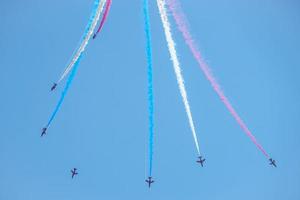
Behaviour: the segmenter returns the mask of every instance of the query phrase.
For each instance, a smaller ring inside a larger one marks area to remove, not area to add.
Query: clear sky
[[[110,14],[102,32],[95,41],[91,41],[81,61],[79,69],[61,110],[44,138],[40,138],[41,128],[46,124],[63,89],[60,85],[55,92],[50,93],[50,88],[64,69],[86,26],[93,4],[93,0],[54,0],[50,1],[30,0],[1,0],[0,5],[0,151],[0,199],[11,200],[67,200],[98,199],[115,200],[119,199],[228,200],[265,200],[300,199],[300,138],[299,133],[300,111],[300,36],[300,3],[296,0],[206,0],[180,1],[187,16],[192,33],[200,49],[229,99],[262,145],[278,164],[278,168],[272,168],[266,159],[243,132],[222,104],[192,57],[173,21],[171,22],[191,107],[202,152],[208,161],[203,169],[196,164],[196,151],[170,59],[157,7],[155,1],[150,1],[150,15],[152,30],[154,73],[155,131],[154,146],[153,176],[156,181],[150,191],[145,183],[148,136],[147,93],[147,72],[144,27],[141,0],[113,1]],[[79,175],[72,181],[70,169],[77,166]]]

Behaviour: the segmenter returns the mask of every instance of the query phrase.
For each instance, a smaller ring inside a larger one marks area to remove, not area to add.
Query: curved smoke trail
[[[200,157],[200,151],[196,133],[193,120],[192,115],[188,101],[187,94],[185,89],[184,82],[181,72],[180,64],[177,55],[175,47],[175,43],[173,39],[167,14],[164,0],[157,0],[157,3],[159,10],[165,33],[166,39],[168,44],[169,52],[171,56],[171,61],[172,59],[174,69],[179,87],[180,91],[184,104],[186,112],[188,117],[189,123],[193,135],[194,141],[199,155]]]
[[[81,56],[80,56],[74,65],[74,66],[68,79],[67,80],[66,86],[65,87],[57,104],[50,118],[46,127],[46,130],[50,126],[57,113],[60,108],[61,107],[66,95],[73,80],[79,65],[80,59],[81,61]]]
[[[93,33],[102,12],[104,5],[106,2],[106,0],[101,0],[101,2],[99,3],[100,0],[95,0],[94,7],[90,18],[87,26],[85,30],[84,34],[82,38],[82,42],[79,47],[74,54],[74,55],[71,61],[67,67],[64,71],[60,78],[57,82],[57,84],[61,82],[64,79],[74,66],[77,61],[82,53],[85,49]]]
[[[102,20],[101,21],[98,29],[94,35],[93,34],[93,39],[95,39],[98,34],[101,30],[107,18],[108,13],[109,13],[112,1],[113,0],[107,0],[107,2],[103,16]]]
[[[268,158],[269,158],[269,156],[262,146],[261,146],[251,132],[246,125],[232,106],[228,99],[223,92],[220,87],[215,78],[211,72],[209,67],[205,62],[201,54],[193,40],[193,39],[185,22],[185,17],[183,13],[180,8],[179,2],[175,0],[167,0],[167,3],[169,8],[172,13],[178,27],[184,38],[186,43],[190,49],[192,53],[206,77],[219,97],[233,117],[235,119],[242,129],[263,154]]]
[[[146,52],[147,56],[148,72],[148,102],[149,122],[149,175],[151,178],[152,174],[152,170],[153,150],[153,140],[154,130],[153,132],[154,124],[153,116],[154,111],[153,100],[153,80],[152,59],[152,50],[151,41],[150,26],[149,11],[148,4],[148,0],[144,0],[143,2],[143,6],[144,20],[145,26],[144,24],[146,39]]]

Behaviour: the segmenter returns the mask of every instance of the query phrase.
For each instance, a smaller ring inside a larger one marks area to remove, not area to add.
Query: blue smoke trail
[[[90,16],[88,23],[85,28],[84,32],[77,45],[77,46],[74,51],[70,59],[71,60],[75,55],[81,45],[81,44],[87,36],[90,29],[92,25],[92,23],[96,15],[97,9],[99,4],[99,0],[95,0],[94,5],[92,10],[92,14]]]
[[[87,37],[88,33],[91,28],[93,22],[96,16],[97,11],[99,4],[100,0],[95,0],[94,5],[91,16],[90,17],[88,23],[86,27],[80,43]]]
[[[91,30],[92,24],[96,16],[97,10],[99,5],[99,1],[101,0],[95,0],[93,8],[92,13],[90,16],[88,23],[85,28],[84,34],[82,36],[72,56],[73,57],[78,50],[81,45],[81,44],[85,39],[88,35],[90,28]]]
[[[69,77],[67,80],[66,85],[57,104],[54,111],[53,112],[50,118],[46,127],[47,128],[48,128],[55,117],[58,111],[62,105],[63,102],[66,95],[73,80],[79,65],[80,60],[82,55],[80,55],[80,56],[74,65],[74,68],[73,68]]]
[[[148,0],[144,0],[143,3],[144,22],[145,24],[146,44],[147,63],[148,65],[148,102],[149,122],[149,175],[151,178],[152,174],[152,170],[153,150],[153,137],[154,133],[153,132],[154,124],[153,115],[154,111],[153,100],[153,82],[152,61],[152,48],[151,43],[150,26],[149,11],[148,4]]]

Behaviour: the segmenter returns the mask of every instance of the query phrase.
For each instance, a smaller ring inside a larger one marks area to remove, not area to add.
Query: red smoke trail
[[[251,132],[246,125],[232,106],[228,99],[225,95],[211,72],[209,67],[205,62],[195,43],[194,42],[192,37],[185,22],[185,17],[183,13],[180,9],[180,7],[179,3],[175,0],[166,0],[167,4],[172,14],[181,33],[182,33],[186,43],[190,49],[199,66],[203,72],[213,88],[217,94],[228,110],[243,130],[249,137],[252,141],[268,159],[270,157],[269,156],[262,146],[261,146]]]
[[[101,30],[106,20],[108,13],[109,13],[112,1],[113,0],[108,0],[106,5],[102,20],[101,19],[100,25],[98,29],[94,35],[93,38],[94,40],[98,34]]]

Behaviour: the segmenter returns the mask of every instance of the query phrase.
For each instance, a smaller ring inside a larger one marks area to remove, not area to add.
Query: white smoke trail
[[[107,0],[101,0],[101,2],[99,3],[95,17],[89,30],[88,31],[87,35],[85,36],[83,41],[78,49],[75,54],[73,58],[61,76],[57,83],[61,82],[67,75],[70,72],[74,65],[77,61],[80,56],[85,49],[94,31],[99,20],[105,4]]]
[[[167,4],[174,18],[179,30],[182,34],[185,41],[191,52],[198,63],[199,66],[215,91],[230,113],[240,126],[246,134],[263,154],[270,160],[270,157],[261,144],[260,144],[236,111],[229,100],[225,95],[213,74],[212,74],[209,66],[204,60],[196,44],[193,39],[186,22],[185,16],[180,6],[179,1],[173,0],[166,0]]]
[[[159,9],[160,15],[162,22],[167,42],[168,43],[168,47],[171,58],[176,76],[179,88],[183,101],[188,118],[190,127],[193,135],[194,140],[197,150],[197,151],[200,156],[200,150],[194,125],[193,118],[192,120],[192,115],[189,104],[186,91],[185,89],[184,82],[181,72],[180,64],[177,55],[175,47],[175,43],[173,39],[167,14],[164,0],[157,0],[157,4]]]

